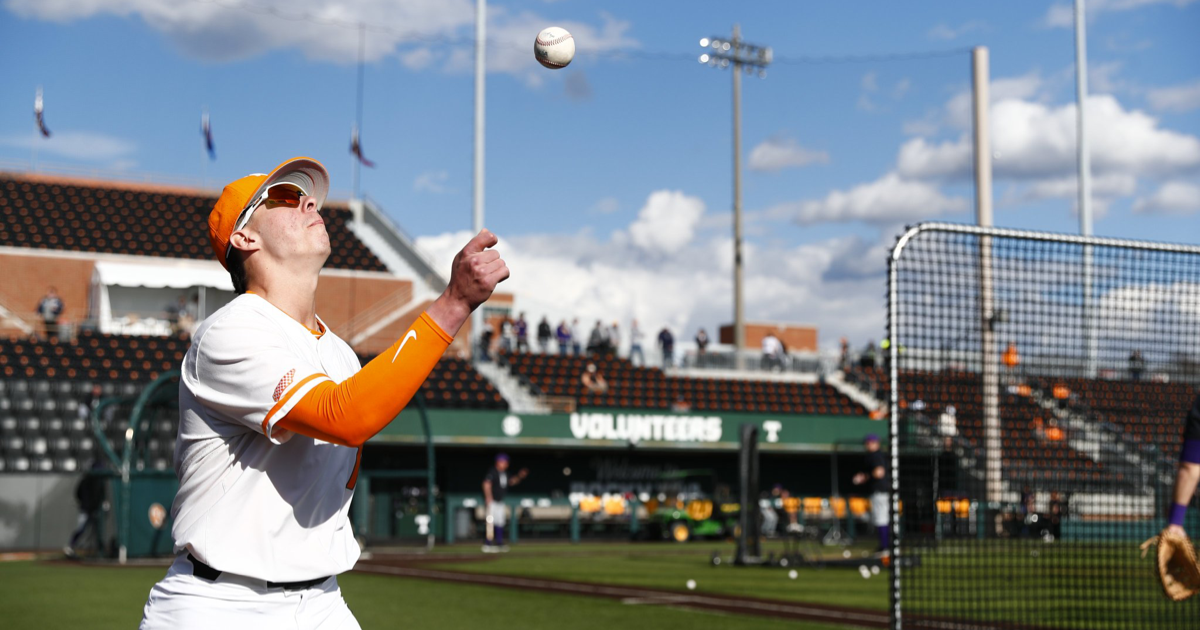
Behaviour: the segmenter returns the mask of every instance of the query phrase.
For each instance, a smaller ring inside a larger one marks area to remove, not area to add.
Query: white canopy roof
[[[96,261],[94,271],[94,281],[100,285],[108,286],[187,289],[201,286],[233,292],[232,282],[228,272],[214,261],[180,261],[163,261],[152,265],[105,261]]]

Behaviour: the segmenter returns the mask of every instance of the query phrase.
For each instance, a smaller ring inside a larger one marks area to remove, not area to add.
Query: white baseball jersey
[[[325,442],[274,427],[310,389],[324,381],[342,382],[362,367],[351,348],[327,328],[320,337],[258,295],[244,293],[206,319],[197,330],[183,362],[179,394],[180,422],[174,462],[180,485],[172,509],[175,553],[191,552],[197,559],[221,571],[276,582],[292,582],[339,574],[352,568],[361,553],[347,519],[360,450]]]

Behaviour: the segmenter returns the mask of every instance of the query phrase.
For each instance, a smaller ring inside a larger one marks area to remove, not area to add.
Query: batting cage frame
[[[1150,558],[1143,558],[1137,546],[1166,526],[1185,419],[1200,380],[1200,247],[939,223],[922,223],[905,230],[892,249],[888,263],[886,366],[876,377],[887,390],[890,424],[891,627],[895,628],[1044,629],[1195,628],[1200,621],[1200,597],[1174,603],[1163,596]],[[1200,532],[1200,521],[1193,507],[1184,526],[1194,539]]]

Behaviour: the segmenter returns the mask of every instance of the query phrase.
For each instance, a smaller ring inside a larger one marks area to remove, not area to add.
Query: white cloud
[[[931,218],[944,214],[965,211],[968,207],[967,199],[945,196],[934,185],[924,182],[906,179],[893,172],[873,182],[858,185],[846,191],[836,190],[829,193],[824,199],[787,203],[768,209],[764,215],[771,217],[789,217],[797,223],[805,225],[818,223],[859,221],[871,223],[886,224]]]
[[[1033,71],[1022,76],[993,79],[989,86],[989,95],[993,108],[999,102],[1012,99],[1031,100],[1042,90],[1045,82],[1038,71]],[[950,99],[944,107],[946,122],[952,127],[963,130],[970,130],[973,126],[973,97],[971,91],[963,90]]]
[[[1200,141],[1197,137],[1161,128],[1155,118],[1137,110],[1127,110],[1111,95],[1095,95],[1088,98],[1090,143],[1093,171],[1099,175],[1115,171],[1138,175],[1167,175],[1200,168]],[[991,109],[991,137],[996,158],[994,164],[996,176],[1023,179],[1059,178],[1072,173],[1076,169],[1075,106],[1070,104],[1055,107],[1014,98],[995,102]],[[919,179],[964,178],[970,177],[972,148],[970,135],[964,132],[957,140],[937,143],[918,138],[907,141],[900,150],[896,167],[902,176]]]
[[[1148,90],[1147,99],[1151,108],[1160,111],[1185,112],[1200,108],[1200,80],[1174,86]]]
[[[448,172],[444,170],[437,171],[429,171],[421,173],[415,178],[413,186],[415,191],[436,194],[446,193],[450,190],[446,186],[449,176]]]
[[[25,136],[12,136],[0,138],[0,145],[32,150],[35,142],[39,153],[78,160],[100,162],[113,162],[118,161],[127,166],[132,166],[133,162],[127,159],[136,151],[136,145],[130,141],[100,133],[84,131],[57,131],[52,129],[52,136],[48,138]]]
[[[1116,77],[1122,68],[1122,63],[1117,61],[1090,65],[1088,71],[1089,92],[1093,94],[1102,93],[1114,93],[1124,88],[1126,83]]]
[[[774,137],[763,141],[754,147],[751,151],[748,158],[748,167],[753,171],[775,172],[786,168],[801,167],[818,163],[828,163],[830,159],[828,153],[824,151],[812,150],[801,146],[795,139],[783,137]]]
[[[299,50],[312,59],[350,63],[357,60],[359,45],[359,23],[368,24],[365,51],[366,60],[377,61],[392,54],[402,44],[450,38],[467,31],[474,21],[474,3],[469,0],[415,0],[399,3],[388,0],[292,0],[288,3],[246,4],[245,9],[213,3],[187,2],[167,2],[157,0],[7,0],[7,7],[19,16],[59,22],[70,22],[102,15],[139,18],[190,55],[209,60],[229,60],[245,58],[273,49],[290,48]]]
[[[1168,214],[1177,215],[1190,214],[1200,211],[1200,186],[1193,182],[1177,181],[1167,181],[1153,195],[1137,199],[1133,206],[1134,213],[1157,214]]]
[[[454,72],[470,71],[473,66],[473,35],[475,2],[470,0],[296,0],[238,4],[152,0],[5,0],[5,6],[19,17],[66,23],[106,15],[140,19],[189,55],[206,60],[226,61],[242,59],[276,49],[296,49],[311,59],[341,63],[356,63],[359,51],[359,24],[366,24],[365,58],[370,63],[394,56],[411,69],[436,68]],[[493,4],[488,11],[488,71],[519,75],[530,85],[538,85],[550,75],[540,71],[532,53],[533,38],[546,24],[556,23],[574,33],[582,55],[638,47],[638,42],[627,35],[631,24],[601,13],[598,26],[580,20],[551,20],[530,11],[515,12]]]
[[[603,215],[616,213],[620,208],[620,202],[614,197],[606,197],[599,200],[589,209],[589,213]]]
[[[1095,19],[1100,13],[1130,11],[1153,5],[1170,4],[1182,8],[1196,0],[1088,0],[1086,8],[1089,19]],[[1074,28],[1074,9],[1072,4],[1055,4],[1050,7],[1042,20],[1043,26],[1051,28]]]
[[[928,34],[930,38],[942,40],[954,40],[968,33],[985,29],[985,23],[978,21],[970,21],[958,26],[951,26],[944,23],[940,23],[931,29]]]
[[[1078,198],[1078,177],[1073,175],[1063,177],[1038,180],[1025,188],[1020,200],[1027,201],[1054,198]],[[1137,186],[1137,179],[1133,174],[1117,172],[1112,172],[1091,178],[1091,192],[1094,197],[1122,197],[1129,196],[1135,193]]]
[[[681,191],[660,190],[652,193],[640,211],[637,219],[629,226],[628,235],[633,244],[646,253],[673,255],[692,241],[697,225],[705,210],[705,205],[699,198],[686,195]]]

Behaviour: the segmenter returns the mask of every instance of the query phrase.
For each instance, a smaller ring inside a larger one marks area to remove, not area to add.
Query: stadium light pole
[[[1086,102],[1088,95],[1087,76],[1086,25],[1085,0],[1074,0],[1074,13],[1076,53],[1077,120],[1078,207],[1080,221],[1080,234],[1089,238],[1093,233],[1091,200],[1090,155],[1086,130]],[[1095,378],[1097,371],[1097,357],[1098,351],[1095,327],[1092,320],[1092,289],[1093,282],[1092,257],[1093,253],[1090,245],[1084,245],[1082,309],[1086,354],[1086,374],[1088,378]]]
[[[733,124],[733,207],[734,229],[734,353],[736,370],[744,370],[744,358],[742,354],[745,338],[742,240],[741,165],[741,114],[740,110],[741,96],[741,73],[757,73],[760,78],[765,77],[765,69],[772,62],[772,48],[748,44],[741,39],[739,25],[735,24],[732,31],[732,38],[728,40],[718,37],[700,39],[700,46],[710,50],[700,55],[699,62],[722,69],[733,66],[733,86],[732,112]]]
[[[485,134],[485,80],[486,68],[485,63],[486,41],[486,0],[476,0],[475,74],[474,147],[473,202],[473,232],[477,234],[484,228],[484,178],[485,156],[484,144]],[[472,313],[470,338],[478,338],[485,324],[483,308],[478,308]],[[474,357],[475,341],[469,344]]]

